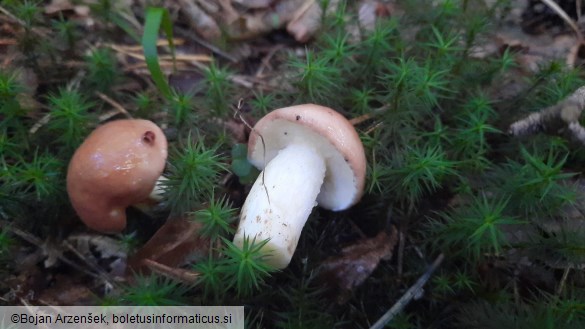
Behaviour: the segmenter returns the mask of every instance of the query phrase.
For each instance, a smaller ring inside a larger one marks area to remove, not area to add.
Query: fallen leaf
[[[210,16],[197,4],[193,1],[187,0],[179,0],[180,5],[183,12],[188,18],[189,23],[194,30],[202,37],[207,40],[212,40],[217,39],[221,36],[221,32],[219,27],[215,20]]]
[[[287,31],[299,42],[307,42],[310,38],[319,28],[321,25],[322,10],[318,2],[314,0],[307,0],[294,14],[293,18],[287,25]]]
[[[58,275],[54,279],[55,283],[50,288],[46,289],[38,296],[38,300],[50,305],[65,305],[70,306],[91,305],[95,304],[97,297],[85,284],[76,282],[70,276]]]
[[[148,259],[163,265],[171,267],[176,267],[188,262],[193,259],[205,257],[208,253],[210,244],[209,239],[203,237],[199,234],[202,224],[185,218],[178,218],[176,219],[169,219],[153,236],[149,241],[132,256],[129,258],[128,265],[129,272],[148,272],[149,268],[145,262]]]
[[[372,238],[361,239],[353,244],[342,249],[341,255],[330,258],[325,261],[321,264],[321,277],[327,279],[326,282],[333,283],[341,290],[342,294],[349,292],[363,283],[377,267],[381,259],[387,259],[391,257],[393,249],[397,242],[398,236],[396,228],[392,227],[390,235],[384,230]]]
[[[108,273],[115,276],[121,276],[125,273],[126,269],[127,250],[121,241],[107,236],[95,234],[76,234],[68,237],[65,241],[79,253],[79,256],[83,257],[90,263],[95,264],[107,269]]]
[[[322,21],[323,11],[319,1],[313,0],[306,0],[294,13],[292,18],[287,25],[287,31],[299,42],[307,42],[318,30],[321,26]],[[336,11],[339,1],[335,0],[333,1],[329,1],[326,10],[326,15]]]
[[[74,4],[69,0],[54,0],[45,6],[44,10],[45,14],[49,15],[53,15],[67,11],[72,11],[78,16],[83,17],[87,17],[90,12],[90,8],[88,5],[80,4]]]

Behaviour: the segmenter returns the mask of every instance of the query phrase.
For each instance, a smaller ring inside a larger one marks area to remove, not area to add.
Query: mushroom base
[[[268,263],[276,268],[284,268],[289,264],[298,243],[301,231],[312,210],[316,205],[316,199],[324,179],[326,168],[325,161],[315,148],[309,145],[292,144],[280,151],[267,165],[255,182],[242,208],[239,226],[234,238],[234,243],[239,246],[243,245],[244,237],[258,241],[270,239],[264,248]]]

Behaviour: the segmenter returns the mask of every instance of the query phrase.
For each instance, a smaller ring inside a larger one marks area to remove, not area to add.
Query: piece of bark
[[[509,129],[509,133],[515,136],[519,136],[532,134],[543,131],[555,134],[564,129],[570,132],[574,138],[585,145],[585,131],[578,121],[582,111],[585,106],[585,86],[582,86],[562,101],[552,106],[546,108],[538,112],[531,114],[525,118],[513,123]]]

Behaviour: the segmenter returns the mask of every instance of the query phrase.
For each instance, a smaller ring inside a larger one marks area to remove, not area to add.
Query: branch
[[[394,316],[401,312],[404,308],[410,301],[421,293],[423,287],[426,283],[432,274],[440,265],[444,259],[444,254],[441,253],[435,260],[431,266],[427,270],[417,281],[413,286],[409,288],[401,298],[373,325],[369,329],[381,329],[390,321],[394,318]]]
[[[514,123],[510,127],[508,132],[514,136],[519,136],[528,135],[544,131],[548,131],[556,134],[563,129],[569,131],[574,138],[585,145],[585,128],[581,126],[578,120],[585,106],[585,86],[582,86],[562,101],[552,106],[546,108],[538,112],[531,114],[525,118]]]

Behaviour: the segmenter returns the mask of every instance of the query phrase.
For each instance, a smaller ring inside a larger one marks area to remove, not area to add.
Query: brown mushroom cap
[[[321,152],[325,159],[327,168],[324,181],[317,199],[320,206],[333,210],[343,210],[356,203],[361,197],[365,183],[366,161],[363,145],[353,125],[344,117],[333,109],[313,104],[305,104],[278,109],[271,112],[258,121],[254,128],[254,132],[250,136],[248,147],[248,160],[261,170],[277,155],[278,151],[293,143],[311,143]],[[265,152],[262,141],[259,135],[262,135],[266,147]]]
[[[118,232],[124,229],[126,225],[125,207],[145,200],[154,187],[165,166],[167,154],[167,143],[166,138],[161,129],[151,121],[145,120],[133,119],[112,121],[96,128],[86,139],[76,151],[70,162],[67,175],[67,190],[72,204],[78,215],[87,226],[98,231],[107,233]]]

